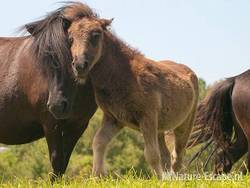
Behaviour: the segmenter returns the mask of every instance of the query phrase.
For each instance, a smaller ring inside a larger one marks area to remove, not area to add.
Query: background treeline
[[[28,144],[16,146],[7,146],[8,149],[0,153],[0,177],[4,180],[15,177],[24,177],[37,179],[38,177],[46,178],[51,170],[45,138],[38,141]],[[125,128],[112,142],[109,146],[109,151],[106,158],[106,166],[110,172],[120,174],[126,174],[133,167],[132,171],[137,174],[147,176],[149,172],[148,166],[145,161],[143,154],[143,139],[140,133],[127,128]],[[66,175],[71,177],[78,176],[88,176],[91,174],[92,162],[92,143],[93,137],[96,131],[101,124],[102,113],[99,109],[90,122],[88,128],[84,134],[80,139],[73,153],[67,170]],[[201,167],[211,149],[209,149],[201,155],[197,163],[193,163],[187,170],[193,172],[202,171]],[[207,87],[204,80],[200,79],[199,81],[200,91],[200,100],[206,95]],[[185,165],[189,161],[194,152],[201,148],[198,146],[189,151],[188,149],[185,159]],[[212,169],[211,164],[208,169]]]

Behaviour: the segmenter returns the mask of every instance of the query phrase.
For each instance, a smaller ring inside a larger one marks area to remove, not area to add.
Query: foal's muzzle
[[[73,68],[74,72],[77,77],[85,77],[87,75],[90,63],[89,58],[88,60],[87,56],[84,56],[84,57],[73,60],[72,65],[73,63]]]

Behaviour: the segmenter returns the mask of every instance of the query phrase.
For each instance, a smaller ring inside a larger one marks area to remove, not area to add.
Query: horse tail
[[[212,140],[212,132],[210,127],[207,127],[203,125],[198,125],[196,123],[192,130],[190,137],[187,144],[187,148],[189,149],[205,142],[208,142],[211,138]]]
[[[188,145],[189,148],[201,143],[208,142],[206,141],[213,140],[219,146],[224,148],[229,145],[232,139],[233,133],[233,127],[234,125],[233,120],[232,105],[231,96],[235,81],[235,77],[232,77],[218,83],[213,87],[211,89],[209,93],[202,102],[198,105],[195,123],[195,126],[192,132]]]

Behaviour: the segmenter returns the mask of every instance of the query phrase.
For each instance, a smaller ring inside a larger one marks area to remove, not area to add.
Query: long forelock
[[[83,18],[84,17],[99,17],[97,13],[96,13],[87,5],[80,2],[65,2],[65,6],[64,6],[60,8],[63,13],[64,17],[72,21]]]
[[[68,37],[66,32],[64,31],[63,24],[63,19],[67,19],[70,21],[74,21],[85,16],[91,17],[89,16],[97,17],[97,15],[86,5],[79,2],[66,2],[64,6],[48,14],[45,18],[25,25],[22,29],[27,31],[31,28],[34,27],[32,32],[33,40],[31,47],[33,51],[35,56],[41,64],[45,64],[48,67],[60,68],[64,70],[63,68],[67,66],[72,60],[70,48],[68,41]]]

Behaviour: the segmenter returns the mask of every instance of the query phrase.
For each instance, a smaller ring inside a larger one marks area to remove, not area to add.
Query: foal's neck
[[[129,80],[133,78],[134,77],[133,72],[134,62],[138,63],[140,62],[134,60],[138,58],[143,58],[142,56],[137,50],[133,49],[126,44],[110,32],[107,31],[105,34],[104,41],[103,53],[102,56],[95,66],[91,72],[92,78],[93,79],[97,82],[97,80],[103,80],[101,79],[108,80],[110,77],[110,80],[114,82],[113,78],[116,81],[122,83],[120,84],[125,84],[129,82]]]

